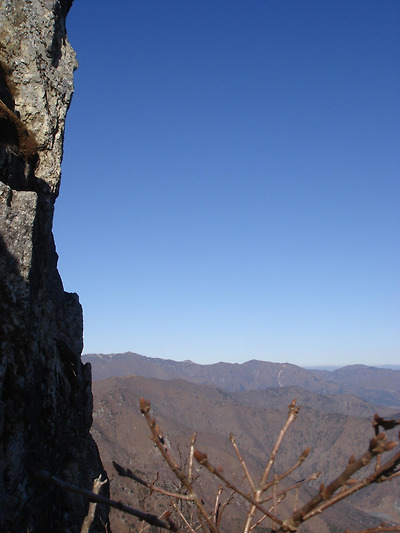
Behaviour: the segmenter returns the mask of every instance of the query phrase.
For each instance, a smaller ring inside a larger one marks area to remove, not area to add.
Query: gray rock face
[[[79,531],[89,503],[78,495],[61,491],[41,480],[33,472],[40,467],[65,480],[89,489],[93,481],[103,470],[96,446],[89,432],[92,421],[91,369],[81,362],[83,320],[78,295],[65,293],[57,269],[57,258],[52,232],[54,203],[59,191],[65,118],[73,93],[73,72],[77,65],[74,53],[66,37],[65,22],[72,0],[0,0],[0,532],[14,532]],[[92,531],[105,531],[99,518]],[[105,510],[99,509],[103,521],[107,521]]]

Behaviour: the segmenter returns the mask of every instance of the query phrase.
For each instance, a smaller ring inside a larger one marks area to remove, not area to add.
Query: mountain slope
[[[114,378],[94,383],[93,433],[112,481],[111,489],[114,497],[139,505],[138,499],[145,496],[134,484],[116,477],[110,464],[113,459],[149,480],[154,480],[157,474],[170,487],[174,487],[170,472],[164,465],[157,450],[149,439],[149,431],[138,408],[139,396],[150,398],[153,411],[162,430],[167,446],[172,448],[178,460],[187,458],[190,438],[194,431],[198,433],[196,447],[207,452],[211,462],[216,465],[222,465],[228,476],[240,482],[242,475],[240,466],[228,438],[230,431],[235,434],[238,445],[245,457],[251,475],[260,476],[287,414],[287,398],[293,399],[292,393],[302,392],[297,389],[274,389],[259,391],[230,393],[209,385],[198,385],[182,380],[161,380],[133,376],[125,378]],[[305,492],[301,491],[300,500],[304,502],[317,490],[321,482],[327,484],[342,471],[351,455],[357,456],[364,452],[373,433],[370,419],[329,412],[334,403],[325,412],[303,405],[298,420],[289,430],[276,459],[276,473],[280,473],[296,462],[301,452],[310,445],[312,449],[307,461],[294,474],[288,483],[294,482],[313,472],[322,471],[320,478],[311,484]],[[396,507],[398,484],[371,487],[366,493],[336,506],[323,515],[312,519],[301,531],[328,533],[333,524],[340,531],[370,527],[383,519],[400,521],[400,515]],[[216,485],[208,472],[199,472],[203,481],[203,499],[211,506],[210,495],[215,493]],[[238,521],[243,514],[243,506],[237,503],[229,507],[229,527],[222,531],[236,531]],[[134,521],[114,514],[114,530],[123,533],[128,531]],[[145,499],[145,510],[160,511],[160,504]],[[287,513],[294,504],[289,496],[282,504],[282,512]],[[307,400],[312,403],[312,395]],[[379,512],[379,520],[374,519]]]
[[[395,370],[389,369],[370,367],[363,365],[351,365],[329,372],[317,370],[312,370],[315,376],[326,380],[330,383],[338,384],[343,390],[350,388],[354,390],[358,396],[372,402],[388,405],[395,405],[399,406],[400,394],[400,372]]]

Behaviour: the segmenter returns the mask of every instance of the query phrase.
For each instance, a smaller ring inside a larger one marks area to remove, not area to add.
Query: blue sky
[[[296,363],[301,366],[400,363],[400,249],[399,245],[400,155],[400,75],[398,65],[400,46],[400,3],[396,0],[377,1],[165,0],[103,1],[75,0],[67,21],[68,34],[81,65],[75,74],[75,92],[67,121],[61,192],[56,204],[54,228],[60,269],[66,291],[78,292],[84,308],[85,353],[137,352],[149,356],[209,363],[220,361],[241,362],[251,359]]]

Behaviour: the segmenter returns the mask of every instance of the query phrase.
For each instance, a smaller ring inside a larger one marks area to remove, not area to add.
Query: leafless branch
[[[311,448],[307,447],[309,448],[305,449],[299,457],[296,463],[285,472],[276,478],[279,482],[288,476],[301,465],[308,456]],[[275,478],[274,481],[265,484],[262,488],[263,492],[264,492],[275,483]]]
[[[126,477],[135,481],[143,485],[148,488],[152,492],[157,492],[163,495],[180,500],[193,501],[193,495],[187,495],[180,493],[174,492],[170,492],[157,486],[153,483],[150,483],[137,476],[133,474],[131,470],[123,467],[114,461],[113,460],[113,465],[117,472],[121,477]]]
[[[266,489],[265,488],[273,463],[274,464],[277,453],[284,437],[288,429],[297,417],[300,408],[296,406],[296,399],[294,399],[289,406],[289,410],[287,419],[284,425],[280,431],[279,435],[272,451],[268,462],[258,485],[258,486],[254,492],[254,499],[257,503],[261,500],[262,494]],[[248,513],[243,531],[243,533],[249,533],[256,510],[256,506],[254,504],[250,509]],[[282,523],[274,517],[272,522]]]
[[[140,409],[146,420],[151,431],[154,443],[156,444],[164,459],[171,470],[186,488],[193,497],[193,500],[203,518],[204,518],[211,533],[218,533],[218,531],[207,512],[201,500],[193,490],[192,484],[188,478],[161,441],[160,436],[161,434],[160,429],[156,424],[155,419],[150,416],[150,402],[140,397]]]
[[[190,447],[189,459],[188,474],[188,479],[189,483],[193,483],[193,460],[194,446],[197,438],[197,434],[193,433],[191,438]]]
[[[245,474],[245,476],[248,481],[253,492],[254,493],[256,489],[253,481],[250,475],[246,464],[239,450],[237,445],[235,436],[231,433],[229,437],[231,442],[238,457],[240,463],[242,467]]]
[[[81,528],[81,533],[88,533],[91,525],[94,519],[97,502],[90,502],[87,516],[85,518]],[[106,479],[102,481],[100,473],[99,477],[94,479],[93,483],[92,492],[95,494],[99,494],[101,487],[109,481]]]
[[[172,506],[181,518],[183,522],[184,522],[190,533],[195,533],[195,531],[192,527],[189,522],[186,518],[182,512],[179,508],[177,504],[173,501],[171,501],[171,504]]]
[[[322,483],[317,494],[303,505],[302,509],[297,509],[297,497],[299,488],[307,482],[317,479],[320,473],[314,473],[281,490],[280,482],[289,476],[302,464],[309,454],[310,448],[305,449],[295,463],[282,474],[275,474],[271,480],[271,473],[277,454],[290,426],[297,417],[299,410],[294,399],[289,406],[289,412],[286,420],[280,431],[265,468],[257,485],[252,478],[245,460],[239,449],[233,434],[229,437],[250,488],[249,492],[245,492],[236,483],[236,475],[233,481],[226,478],[221,467],[215,467],[209,462],[207,454],[195,449],[196,433],[191,436],[188,464],[184,463],[179,448],[180,464],[175,460],[155,419],[150,416],[150,402],[140,398],[140,408],[150,429],[152,439],[170,469],[176,475],[175,491],[169,491],[156,485],[158,477],[152,482],[147,481],[115,462],[114,466],[119,475],[127,477],[144,486],[149,490],[149,496],[154,492],[170,498],[170,508],[159,517],[133,509],[123,504],[95,494],[64,482],[41,470],[38,475],[68,489],[85,495],[92,502],[100,502],[128,513],[151,525],[180,533],[197,533],[200,529],[205,533],[219,533],[223,512],[236,494],[249,502],[249,509],[245,517],[242,533],[248,533],[254,530],[267,518],[271,520],[274,533],[296,532],[300,524],[321,513],[331,506],[369,485],[390,480],[400,475],[400,452],[395,453],[384,462],[385,454],[395,448],[398,443],[389,441],[385,433],[379,433],[379,428],[390,430],[400,424],[398,420],[386,420],[376,415],[372,421],[375,437],[370,441],[368,450],[357,459],[351,457],[345,469],[326,488]],[[230,489],[231,493],[224,503],[220,502],[224,486],[219,487],[216,493],[212,512],[208,512],[203,501],[194,489],[198,476],[193,476],[193,458]],[[281,502],[289,492],[295,490],[295,502],[291,516],[283,520],[277,517],[277,510]],[[400,532],[400,526],[381,524],[380,526],[355,532],[360,533]],[[355,480],[354,475],[361,471],[375,459],[375,468],[371,474]],[[171,511],[176,512],[183,526],[176,526],[170,519]],[[262,514],[255,520],[257,510]],[[271,501],[269,510],[264,506]],[[89,531],[82,526],[82,533]],[[196,520],[193,516],[197,512]],[[264,494],[270,489],[269,494]]]
[[[223,481],[226,486],[241,496],[264,514],[273,520],[282,525],[282,521],[278,519],[270,513],[258,502],[250,495],[245,493],[238,487],[227,479],[222,472],[222,469],[216,468],[209,462],[207,458],[207,454],[201,452],[196,449],[194,453],[195,458],[199,463],[210,471],[214,475]]]
[[[235,493],[235,491],[232,491],[231,493],[225,501],[225,502],[221,504],[219,510],[218,509],[218,514],[216,522],[217,526],[219,526],[225,509],[232,501],[234,497]]]
[[[312,474],[306,478],[301,480],[286,488],[277,493],[277,497],[279,497],[283,495],[285,495],[290,491],[294,489],[297,489],[302,485],[311,481],[315,480],[320,476],[320,472],[317,472]],[[271,500],[273,496],[269,496],[261,501],[261,503],[264,503]]]
[[[299,524],[320,513],[327,508],[357,491],[372,483],[386,480],[389,476],[393,474],[400,463],[400,452],[396,454],[391,458],[377,471],[367,477],[335,495],[337,490],[345,486],[355,473],[369,464],[374,457],[385,452],[392,450],[398,444],[395,442],[387,442],[387,436],[382,433],[371,439],[369,449],[357,460],[351,457],[347,466],[343,472],[332,482],[326,488],[322,483],[318,493],[307,503],[299,510],[294,512],[291,518],[286,520],[278,531],[295,531]]]
[[[287,419],[284,425],[280,431],[278,438],[272,451],[268,462],[262,477],[259,484],[259,492],[261,493],[269,475],[271,468],[274,463],[277,453],[284,437],[290,425],[294,422],[297,417],[300,408],[296,406],[296,399],[294,399],[289,406],[289,411]]]
[[[220,497],[223,491],[223,487],[221,485],[218,489],[215,500],[214,509],[211,516],[212,516],[216,525],[218,525],[218,517],[220,505]]]
[[[184,533],[182,530],[170,521],[166,521],[160,520],[157,516],[137,510],[122,503],[108,498],[99,494],[96,494],[88,490],[62,480],[52,475],[48,471],[42,470],[32,470],[36,476],[53,483],[63,489],[80,494],[89,499],[89,501],[106,505],[120,510],[126,513],[134,516],[154,526],[179,533]]]

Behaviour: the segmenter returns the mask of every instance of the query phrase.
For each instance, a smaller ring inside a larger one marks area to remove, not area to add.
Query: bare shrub
[[[179,463],[175,458],[163,433],[152,415],[150,401],[140,398],[140,409],[146,420],[151,434],[151,439],[177,481],[171,489],[156,476],[153,482],[145,480],[117,463],[113,463],[118,475],[131,479],[147,489],[149,497],[157,495],[164,499],[164,511],[158,516],[144,512],[86,490],[71,486],[43,471],[37,473],[68,490],[80,492],[94,502],[104,503],[136,517],[142,521],[141,533],[151,526],[180,533],[195,533],[199,531],[211,533],[221,533],[228,530],[224,526],[224,513],[233,500],[239,500],[245,507],[241,523],[235,531],[246,533],[261,531],[273,533],[296,532],[303,523],[320,514],[330,507],[368,486],[392,480],[400,475],[400,452],[393,451],[399,443],[389,439],[388,432],[400,424],[398,420],[386,420],[375,414],[372,425],[375,436],[370,440],[367,450],[358,458],[351,456],[344,470],[328,485],[321,484],[314,496],[299,505],[299,488],[318,478],[319,472],[312,473],[305,478],[293,483],[289,478],[307,458],[310,448],[303,450],[293,465],[279,475],[275,473],[273,468],[279,449],[288,429],[298,416],[299,408],[294,399],[290,404],[287,418],[280,431],[260,478],[256,480],[250,473],[244,456],[239,449],[234,435],[230,434],[230,441],[243,472],[242,484],[225,474],[223,468],[212,464],[207,454],[195,448],[196,434],[191,437],[188,457],[183,461],[181,452]],[[382,524],[376,527],[343,533],[359,533],[400,532],[400,525]],[[202,476],[205,470],[217,481],[215,493],[204,495]],[[291,493],[293,504],[289,512],[279,504]],[[195,468],[196,464],[202,467],[199,474]]]

